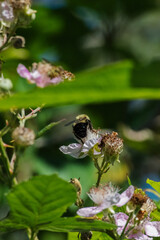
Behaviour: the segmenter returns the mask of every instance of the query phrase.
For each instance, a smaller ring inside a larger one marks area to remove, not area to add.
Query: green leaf
[[[152,99],[160,99],[160,83],[159,79],[160,73],[160,63],[154,63],[148,66],[143,67],[135,66],[132,62],[128,61],[123,61],[116,63],[112,64],[101,67],[95,68],[76,74],[76,78],[75,81],[62,83],[56,86],[48,87],[41,89],[35,88],[29,91],[25,92],[20,92],[15,94],[11,97],[0,101],[0,110],[6,110],[12,107],[16,107],[20,108],[25,107],[34,107],[42,105],[40,104],[45,104],[49,106],[53,106],[71,104],[80,104],[97,103],[111,101],[115,101],[135,99],[141,98]],[[22,81],[26,81],[24,78]]]
[[[132,184],[130,179],[128,175],[127,174],[127,178],[129,186],[133,185]]]
[[[22,223],[32,228],[36,227],[40,224],[50,223],[62,215],[71,204],[75,202],[76,194],[75,190],[72,185],[61,179],[56,176],[58,175],[53,175],[49,176],[37,176],[26,182],[23,182],[13,188],[13,190],[9,193],[7,197],[11,210],[11,215],[14,219],[14,221]]]
[[[160,182],[152,181],[154,180],[147,179],[146,183],[147,183],[152,187],[159,193],[160,193]]]
[[[28,227],[24,224],[20,224],[22,223],[17,222],[13,219],[8,219],[0,221],[0,232],[5,232],[14,231],[15,229],[18,230],[25,229]]]
[[[90,230],[94,231],[98,231],[111,230],[116,228],[117,227],[113,224],[101,221],[99,221],[91,219],[87,219],[68,217],[70,218],[58,218],[50,224],[42,225],[38,228],[41,230],[44,230],[56,232],[78,232]]]
[[[110,223],[104,222],[99,220],[99,221],[92,219],[86,219],[71,217],[65,218],[67,217],[60,217],[62,218],[57,217],[53,222],[49,222],[49,221],[43,224],[35,225],[37,226],[32,225],[32,226],[27,223],[19,223],[20,219],[16,217],[14,218],[8,219],[1,221],[0,222],[0,231],[3,232],[12,231],[16,229],[26,229],[29,227],[36,228],[36,230],[44,230],[54,232],[75,232],[94,231],[102,231],[102,232],[106,231],[111,232],[111,230],[116,228],[116,225]]]
[[[160,211],[157,210],[151,213],[151,217],[155,219],[153,220],[160,221]]]
[[[114,238],[111,238],[108,234],[99,232],[94,232],[93,235],[92,240],[111,240]]]

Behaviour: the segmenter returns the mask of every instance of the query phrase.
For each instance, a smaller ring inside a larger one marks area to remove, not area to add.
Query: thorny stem
[[[13,175],[12,180],[15,185],[16,183],[17,185],[17,178],[16,180],[17,171],[19,160],[20,157],[22,153],[22,149],[19,147],[17,147],[17,149],[16,147],[12,157],[11,163],[13,171],[12,177]]]
[[[43,135],[53,127],[57,125],[66,119],[63,119],[57,122],[53,122],[49,124],[39,131],[36,136],[36,139],[41,137]]]
[[[17,118],[18,118],[20,123],[20,127],[24,127],[25,125],[25,121],[35,117],[37,116],[37,111],[38,113],[41,109],[41,107],[39,107],[34,110],[31,109],[31,112],[27,115],[25,115],[25,111],[24,107],[21,111],[21,116],[19,113],[18,116]]]
[[[20,123],[20,127],[24,127],[25,123],[25,110],[24,107],[21,111],[21,116],[19,116]]]
[[[0,132],[0,137],[1,137],[7,133],[10,129],[10,126],[8,126],[8,122],[6,120],[6,125]]]

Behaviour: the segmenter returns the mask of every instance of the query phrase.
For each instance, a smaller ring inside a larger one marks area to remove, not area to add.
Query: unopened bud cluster
[[[3,26],[9,27],[14,23],[16,23],[18,27],[22,27],[22,26],[30,24],[33,19],[34,21],[36,11],[32,10],[30,7],[31,4],[29,0],[8,0],[0,2],[0,19]]]
[[[117,137],[118,133],[114,132],[110,133],[108,133],[104,135],[103,136],[101,140],[101,142],[99,146],[104,149],[105,154],[110,155],[110,156],[117,155],[121,153],[123,149],[123,140],[121,138]]]
[[[9,3],[12,5],[13,9],[23,9],[30,6],[31,5],[31,1],[29,0],[9,0]]]
[[[20,146],[25,147],[31,145],[35,144],[34,143],[35,138],[35,134],[34,131],[28,128],[22,127],[18,127],[13,131],[12,136],[12,137],[15,142],[15,144]]]

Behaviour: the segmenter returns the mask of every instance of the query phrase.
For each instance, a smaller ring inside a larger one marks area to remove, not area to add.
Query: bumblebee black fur
[[[87,131],[88,129],[92,131],[93,130],[91,122],[88,116],[83,114],[78,116],[77,116],[75,121],[73,125],[72,124],[73,130],[73,132],[76,138],[79,139],[83,144],[83,140],[86,136],[87,138]]]

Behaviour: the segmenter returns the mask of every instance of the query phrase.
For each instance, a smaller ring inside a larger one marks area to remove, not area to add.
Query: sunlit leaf
[[[157,210],[151,213],[151,217],[153,217],[155,219],[153,220],[160,221],[160,211]]]
[[[37,176],[26,182],[23,182],[16,186],[8,195],[8,200],[11,210],[11,215],[15,221],[23,223],[31,227],[35,227],[43,223],[43,224],[51,222],[62,215],[71,204],[75,202],[76,194],[74,188],[70,184],[63,180],[57,177],[57,175],[52,175],[50,176]]]
[[[147,179],[146,183],[147,183],[152,187],[159,193],[160,193],[160,182],[152,181],[154,180]]]

